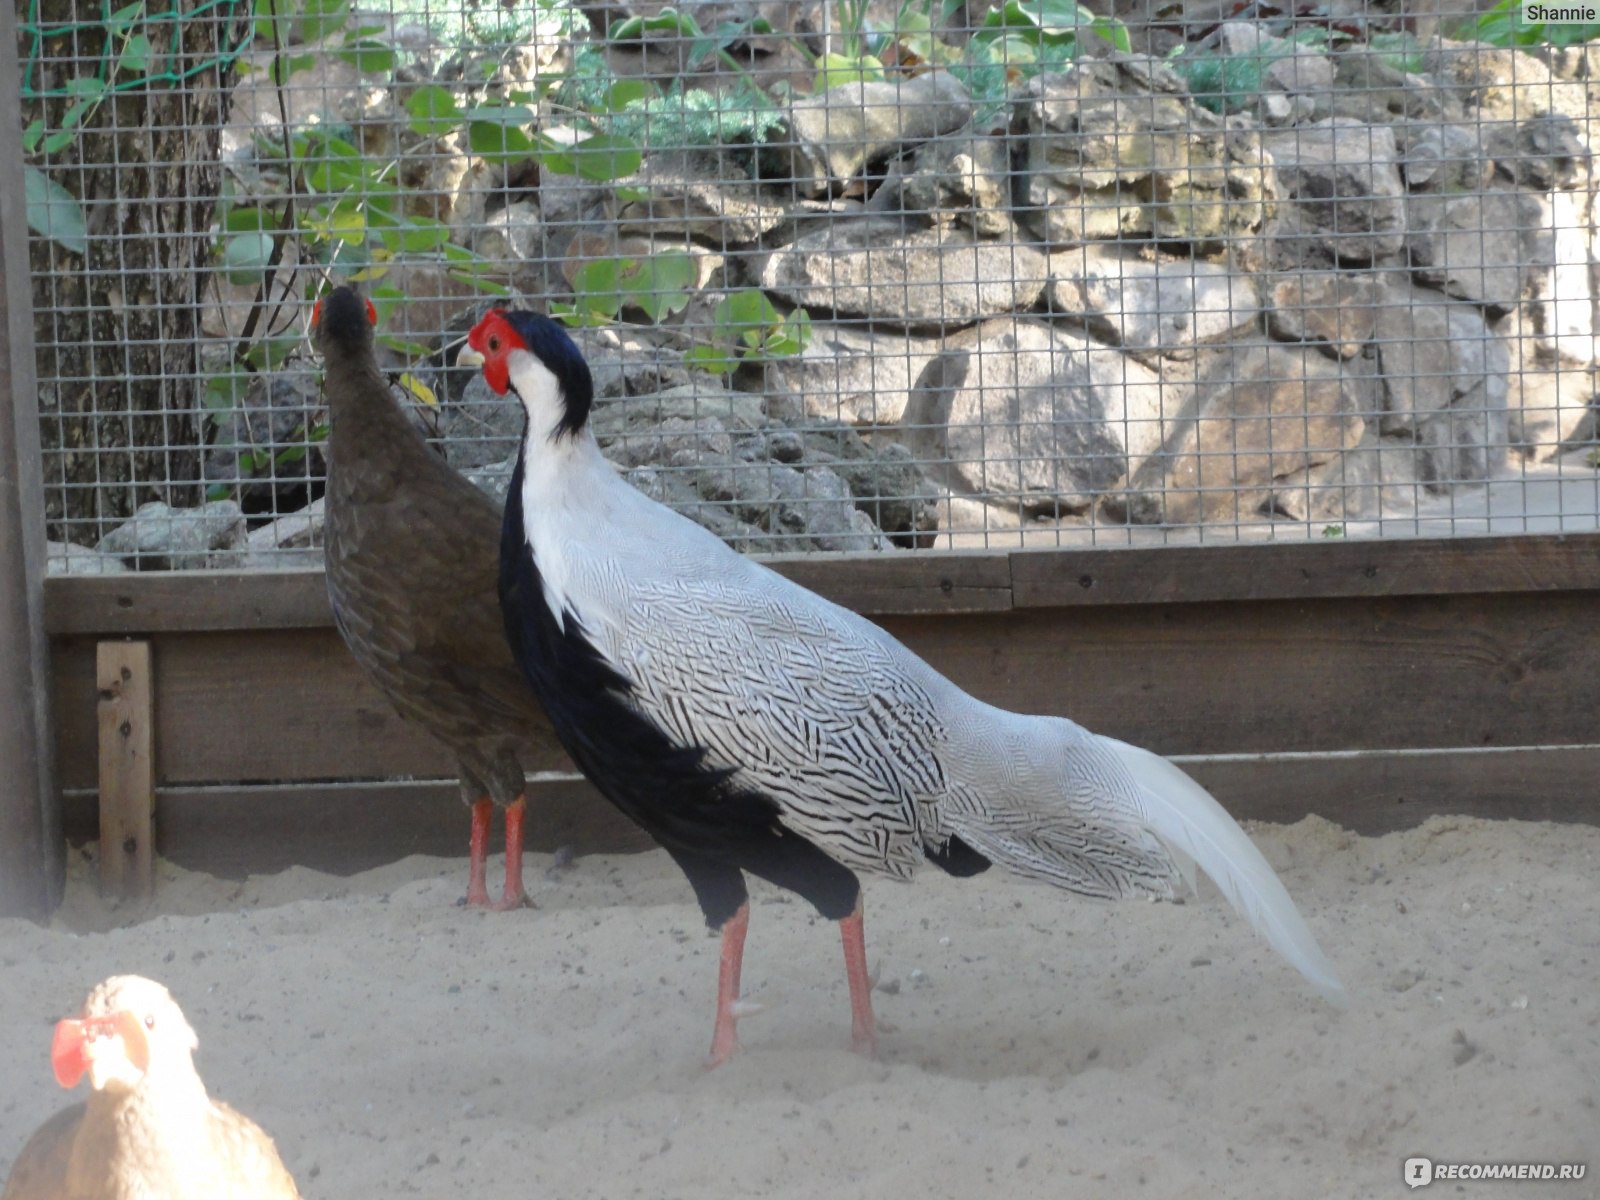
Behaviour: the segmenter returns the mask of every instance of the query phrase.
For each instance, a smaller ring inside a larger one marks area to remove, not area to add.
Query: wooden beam
[[[870,616],[985,613],[1044,608],[1232,601],[1523,593],[1571,590],[1600,591],[1600,533],[1122,548],[793,556],[765,559],[775,570],[844,606]],[[187,572],[54,577],[45,583],[47,624],[51,635],[108,636],[332,627],[322,571],[299,568],[291,571]]]
[[[1229,601],[1476,594],[1570,590],[1600,591],[1600,532],[1557,535],[1469,536],[1430,539],[1326,540],[1311,542],[1012,552],[1010,557],[1014,607],[1023,608]]]
[[[154,829],[155,781],[155,716],[151,648],[148,642],[116,641],[100,643],[97,655],[100,879],[102,895],[128,899],[147,898],[153,890],[155,846]]]
[[[1412,827],[1435,815],[1600,824],[1600,746],[1477,751],[1414,751],[1383,753],[1186,758],[1179,762],[1239,819],[1291,823],[1315,814],[1362,835],[1375,835]],[[301,865],[337,875],[353,874],[413,854],[464,857],[467,821],[454,780],[163,788],[159,852],[182,867],[231,878]],[[566,846],[580,856],[650,850],[654,843],[579,778],[529,781],[528,849],[545,853]],[[79,841],[95,837],[92,793],[68,793],[66,810],[68,834]]]
[[[1600,600],[1594,592],[1535,593],[1111,607],[883,618],[884,626],[953,681],[985,701],[1020,711],[1068,716],[1089,728],[1170,754],[1278,753],[1586,743],[1592,739],[1600,698],[1600,638],[1586,635]],[[399,718],[350,657],[331,628],[157,636],[158,755],[165,784],[449,777],[455,769],[445,750]],[[61,761],[67,787],[95,787],[95,642],[74,637],[56,642]],[[525,759],[529,771],[571,769],[560,755]],[[227,729],[251,729],[250,738],[227,738]]]
[[[5,772],[5,786],[0,789],[0,915],[44,919],[59,903],[65,881],[65,860],[54,758],[56,741],[52,726],[51,674],[45,615],[45,528],[26,209],[19,125],[0,120],[0,162],[15,164],[0,174],[0,760]],[[0,96],[19,96],[15,5],[0,11]]]

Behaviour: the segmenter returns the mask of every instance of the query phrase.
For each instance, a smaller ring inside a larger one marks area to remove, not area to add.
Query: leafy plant
[[[1548,45],[1558,47],[1570,46],[1600,38],[1600,23],[1547,23],[1526,21],[1521,0],[1501,0],[1496,5],[1466,24],[1463,31],[1467,38],[1502,47]]]
[[[616,321],[626,307],[639,310],[654,324],[688,306],[689,290],[697,280],[697,268],[690,253],[674,251],[637,258],[601,258],[584,264],[574,279],[575,302],[569,305],[553,301],[550,313],[571,325],[584,326],[605,325]]]
[[[801,354],[811,340],[811,325],[809,314],[799,307],[787,315],[780,314],[762,290],[750,288],[734,292],[723,298],[714,309],[710,343],[694,346],[684,356],[685,365],[714,374],[729,375],[744,362],[756,362]]]

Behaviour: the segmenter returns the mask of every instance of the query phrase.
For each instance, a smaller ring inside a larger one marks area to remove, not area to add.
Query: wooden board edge
[[[1600,589],[1600,533],[1568,533],[1215,545],[1011,551],[1012,602],[1017,609],[1098,605],[1384,597]]]
[[[1376,835],[1414,827],[1430,817],[1462,816],[1600,825],[1600,792],[1591,783],[1600,773],[1600,745],[1484,751],[1427,751],[1186,758],[1177,760],[1238,819],[1290,824],[1313,814],[1360,835]],[[158,847],[163,857],[189,869],[235,878],[299,865],[345,876],[413,854],[465,857],[468,820],[454,780],[164,788],[158,799]],[[567,845],[578,855],[633,853],[653,848],[649,839],[578,777],[529,780],[528,847],[543,853]],[[78,843],[96,836],[93,794],[69,792],[65,809],[69,836]]]

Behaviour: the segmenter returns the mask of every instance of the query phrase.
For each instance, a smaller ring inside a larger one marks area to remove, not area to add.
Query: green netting
[[[230,19],[239,6],[249,0],[206,0],[188,12],[174,5],[162,12],[137,19],[138,32],[131,32],[118,46],[115,31],[132,29],[143,1],[112,9],[111,0],[102,0],[102,19],[46,25],[39,20],[39,0],[29,0],[27,16],[19,30],[30,42],[23,69],[22,94],[25,99],[83,96],[83,75],[56,89],[35,88],[36,73],[43,62],[42,48],[46,40],[87,30],[107,31],[106,44],[93,78],[103,93],[123,92],[156,84],[180,84],[208,70],[230,66],[251,41],[249,29],[237,45],[179,72],[171,69],[145,71],[138,68],[147,63],[169,64],[183,61],[181,42],[184,24],[220,8],[224,20]],[[163,26],[170,28],[170,39],[164,51],[155,47]]]

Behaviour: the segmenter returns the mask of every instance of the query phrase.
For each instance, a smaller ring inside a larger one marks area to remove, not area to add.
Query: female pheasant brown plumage
[[[338,629],[350,651],[403,717],[424,727],[454,752],[463,800],[473,808],[468,904],[508,909],[525,903],[521,866],[525,778],[522,755],[526,749],[546,761],[560,754],[553,733],[508,647],[496,594],[501,511],[432,450],[402,412],[374,358],[374,315],[369,304],[346,286],[324,297],[313,314],[314,339],[325,360],[324,392],[331,422],[325,516],[325,563],[330,600]],[[484,877],[491,802],[506,812],[506,870],[502,901],[491,906]]]

